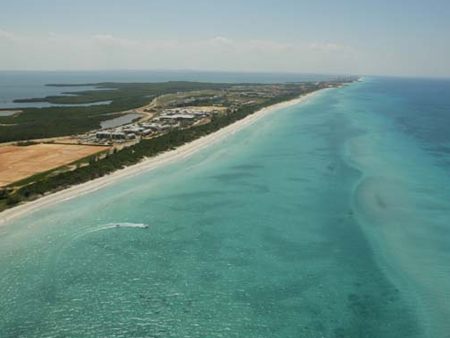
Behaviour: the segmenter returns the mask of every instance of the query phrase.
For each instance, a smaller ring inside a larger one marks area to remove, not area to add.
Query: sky
[[[0,70],[40,70],[177,69],[226,71],[271,72],[450,77],[450,0],[277,0],[132,0],[128,1],[112,0],[0,0]]]

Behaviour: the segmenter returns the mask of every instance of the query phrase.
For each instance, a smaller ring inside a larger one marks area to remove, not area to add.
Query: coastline
[[[268,114],[284,108],[290,107],[305,102],[320,93],[329,88],[325,88],[301,96],[297,98],[272,105],[261,109],[217,131],[185,144],[175,149],[160,154],[154,157],[148,158],[134,165],[121,169],[110,174],[48,195],[43,196],[37,199],[0,212],[0,226],[14,219],[45,207],[64,201],[69,200],[100,189],[116,182],[121,179],[134,176],[146,171],[150,171],[178,160],[191,156],[202,149],[223,139],[254,123]]]

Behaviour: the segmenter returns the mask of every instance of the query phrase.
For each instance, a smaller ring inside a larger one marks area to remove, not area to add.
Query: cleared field
[[[27,146],[4,146],[0,147],[0,187],[4,186],[23,179],[38,173],[44,172],[70,163],[87,156],[109,149],[108,147],[78,145],[56,144],[38,144]]]

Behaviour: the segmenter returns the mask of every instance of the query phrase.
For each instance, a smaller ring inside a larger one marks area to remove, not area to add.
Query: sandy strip
[[[202,149],[223,139],[252,124],[268,114],[277,110],[296,105],[305,101],[327,89],[323,89],[302,96],[292,100],[279,103],[262,109],[213,133],[202,137],[175,149],[150,158],[144,159],[139,163],[114,172],[110,174],[66,189],[40,198],[34,201],[28,202],[6,210],[0,213],[0,226],[11,220],[62,201],[65,201],[102,188],[116,182],[120,179],[137,175],[144,172],[150,171],[177,160],[188,157]]]

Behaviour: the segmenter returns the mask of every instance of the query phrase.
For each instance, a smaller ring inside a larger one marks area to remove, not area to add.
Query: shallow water
[[[51,83],[91,83],[92,77],[86,76],[81,76],[75,72],[31,72],[9,71],[0,71],[0,109],[10,109],[37,107],[50,107],[59,105],[46,102],[13,102],[17,99],[42,98],[48,96],[62,95],[66,92],[72,92],[97,89],[93,86],[83,86],[65,87],[45,86]],[[112,101],[103,101],[87,104],[75,104],[67,105],[59,104],[62,106],[83,106],[109,104]]]
[[[275,112],[222,142],[169,166],[125,180],[98,191],[39,211],[0,228],[0,331],[4,337],[60,336],[263,337],[448,337],[450,272],[448,267],[449,241],[448,172],[446,168],[445,137],[430,140],[431,131],[422,129],[423,121],[414,126],[410,108],[416,106],[415,82],[372,78],[345,88],[323,92],[307,103]],[[449,107],[429,98],[440,114]],[[440,91],[447,84],[433,83]]]

